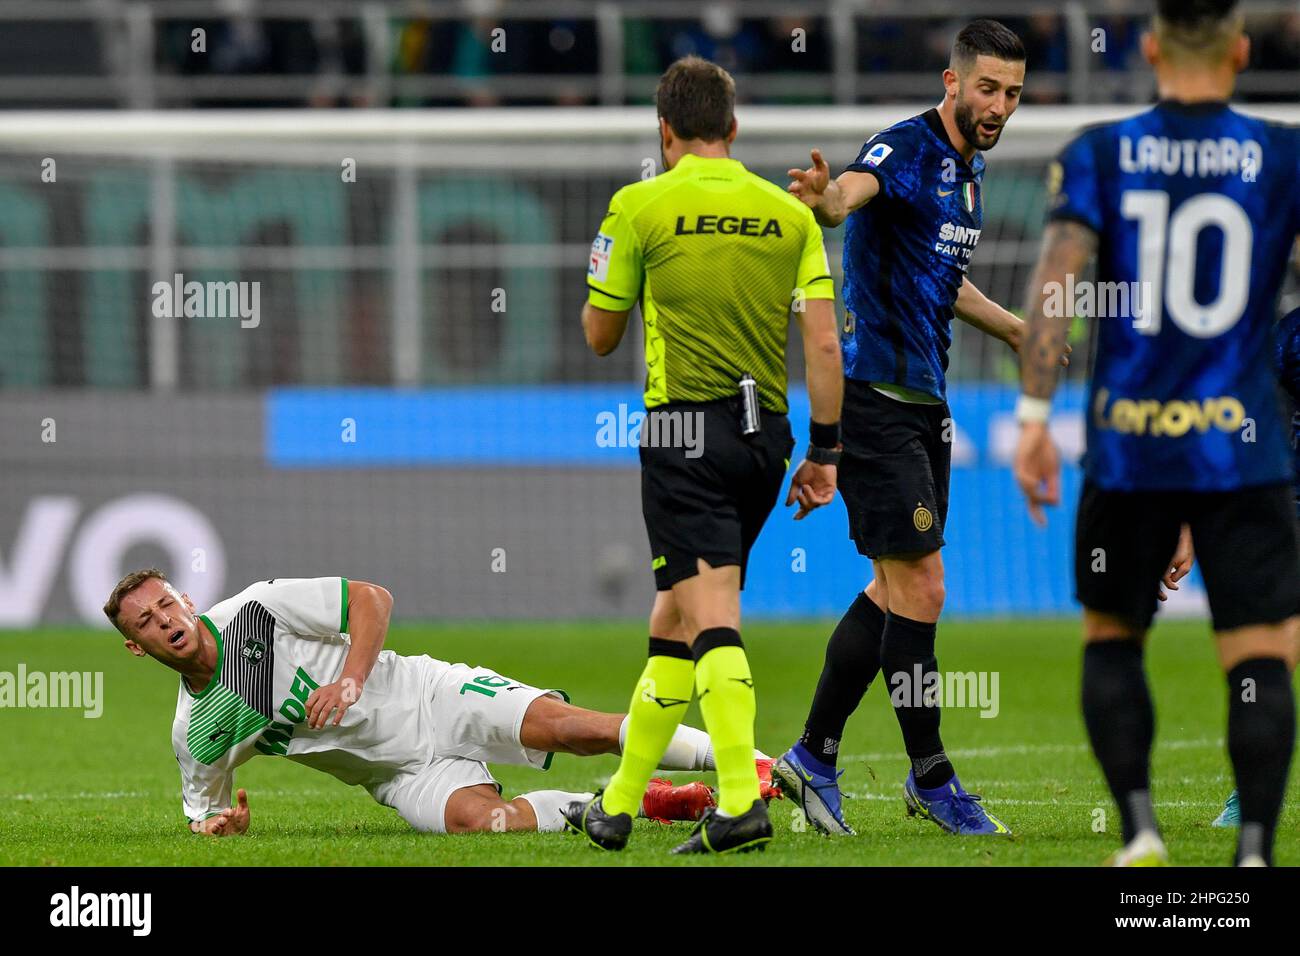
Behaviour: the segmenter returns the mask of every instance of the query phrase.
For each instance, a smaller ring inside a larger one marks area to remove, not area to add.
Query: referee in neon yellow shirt
[[[834,499],[843,379],[830,276],[820,228],[808,207],[781,188],[747,171],[729,152],[736,135],[734,79],[723,69],[695,56],[675,62],[661,78],[656,95],[665,173],[616,192],[592,248],[588,271],[589,299],[581,317],[588,344],[599,356],[611,353],[623,338],[630,312],[639,299],[645,326],[647,415],[641,430],[642,502],[658,593],[650,617],[649,659],[632,696],[628,730],[619,768],[602,794],[566,809],[568,823],[604,850],[625,847],[645,787],[695,692],[713,743],[719,778],[718,803],[676,853],[740,851],[764,847],[773,837],[754,762],[755,691],[740,632],[740,599],[749,552],[780,493],[794,443],[787,414],[785,341],[792,311],[802,334],[812,411],[811,446],[794,473],[786,504],[798,503],[797,519]]]

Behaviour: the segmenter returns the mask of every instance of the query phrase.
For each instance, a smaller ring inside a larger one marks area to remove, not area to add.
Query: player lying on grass
[[[439,833],[563,829],[562,807],[592,795],[543,789],[506,801],[486,765],[490,762],[547,768],[555,751],[586,756],[620,752],[626,718],[572,707],[557,691],[538,689],[481,668],[383,650],[393,598],[383,587],[337,577],[259,581],[202,614],[155,568],[130,573],[117,584],[103,609],[133,655],[151,657],[182,675],[171,739],[182,774],[182,804],[192,832],[223,836],[245,833],[250,821],[244,790],[232,804],[234,770],[256,754],[280,755],[364,788],[418,830]],[[660,780],[646,792],[641,813],[660,820],[697,819],[714,801],[703,783],[677,787]],[[665,769],[716,770],[709,736],[699,730],[680,726],[660,763]],[[759,776],[770,783],[770,761],[759,759]]]

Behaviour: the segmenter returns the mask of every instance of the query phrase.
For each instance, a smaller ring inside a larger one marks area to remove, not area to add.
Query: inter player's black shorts
[[[1274,485],[1219,492],[1158,491],[1126,492],[1104,490],[1085,480],[1076,519],[1075,569],[1076,597],[1086,608],[1124,618],[1143,630],[1149,626],[1158,604],[1157,591],[1176,547],[1182,523],[1191,527],[1195,558],[1204,579],[1215,631],[1278,622],[1300,613],[1300,546],[1291,486]]]
[[[946,403],[931,405],[905,402],[883,395],[864,382],[846,378],[841,428],[844,451],[838,475],[839,489],[848,513],[850,535],[861,554],[871,558],[936,551],[945,545],[943,531],[948,513],[951,460],[951,413]]]
[[[643,424],[640,451],[643,514],[650,543],[657,590],[670,590],[674,584],[698,574],[697,559],[703,558],[711,567],[739,565],[743,589],[748,556],[782,489],[794,441],[787,415],[763,411],[760,432],[750,437],[741,436],[739,399],[725,399],[706,403],[673,402],[653,409]],[[695,416],[695,436],[703,439],[696,457],[690,448],[648,444],[656,436],[671,432],[671,428],[653,426],[652,415],[672,413]]]

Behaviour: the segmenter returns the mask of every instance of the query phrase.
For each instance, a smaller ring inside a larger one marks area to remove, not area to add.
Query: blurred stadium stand
[[[1136,47],[1151,6],[1148,0],[1068,0],[1056,3],[991,0],[956,5],[947,0],[704,0],[169,0],[10,0],[0,5],[0,106],[104,107],[625,105],[647,102],[658,74],[675,57],[693,52],[718,61],[739,76],[743,98],[754,103],[870,103],[929,96],[957,23],[978,16],[999,17],[1025,37],[1033,79],[1027,101],[1045,103],[1145,102],[1153,87]],[[1244,4],[1254,42],[1252,69],[1242,78],[1242,98],[1263,101],[1300,100],[1300,6],[1293,0],[1258,0]],[[204,52],[192,49],[195,29],[204,30]],[[505,51],[492,49],[496,30],[504,30]]]
[[[599,421],[613,415],[620,440],[640,401],[640,322],[613,358],[593,358],[577,329],[586,254],[612,191],[659,168],[650,92],[663,65],[688,51],[715,58],[736,72],[742,99],[737,158],[776,183],[816,144],[839,166],[876,130],[934,104],[955,24],[953,4],[924,1],[785,3],[348,0],[11,0],[0,12],[0,362],[0,627],[76,619],[103,624],[97,608],[122,569],[161,561],[201,604],[258,577],[342,573],[390,585],[401,617],[641,615],[652,583],[637,501],[636,447],[601,441]],[[1078,126],[1131,112],[1154,92],[1133,51],[1147,2],[1085,0],[1061,3],[966,3],[962,16],[997,15],[1021,30],[1030,50],[1028,100],[991,156],[982,193],[984,230],[970,275],[994,299],[1018,309],[1041,236],[1046,162]],[[956,322],[950,374],[956,428],[948,610],[955,614],[1044,614],[1070,611],[1068,504],[1044,535],[1031,527],[1007,469],[1017,363],[1007,348]],[[865,579],[837,504],[797,524],[775,514],[754,555],[746,613],[792,616],[836,613]],[[1300,9],[1295,2],[1246,4],[1256,58],[1239,97],[1282,119],[1300,119]],[[156,284],[185,281],[258,284],[261,316],[254,329],[229,318],[158,315]],[[1089,324],[1079,320],[1058,435],[1068,460],[1078,453]],[[791,360],[796,433],[807,416],[797,335]],[[841,231],[826,236],[838,282]],[[495,29],[505,29],[506,54],[490,52]],[[1283,304],[1300,304],[1293,275]],[[1195,578],[1177,600],[1195,603]],[[1079,473],[1066,469],[1067,503]]]

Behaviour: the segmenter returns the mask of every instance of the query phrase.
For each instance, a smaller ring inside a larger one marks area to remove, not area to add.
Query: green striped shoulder
[[[225,755],[231,748],[263,730],[271,721],[246,704],[234,691],[216,682],[216,678],[201,698],[193,701],[186,735],[187,746],[192,758],[202,764],[211,765]]]

